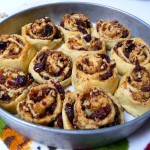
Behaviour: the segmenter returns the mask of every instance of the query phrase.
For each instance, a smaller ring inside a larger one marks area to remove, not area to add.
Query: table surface
[[[92,0],[93,3],[96,3],[105,5],[117,8],[132,14],[141,19],[147,23],[150,24],[150,14],[149,16],[150,8],[150,1],[148,0],[120,0],[122,1],[116,0]],[[48,3],[59,2],[64,2],[64,0],[42,0],[43,1],[39,0],[14,0],[12,1],[8,0],[4,0],[2,4],[1,2],[0,9],[0,21],[4,19],[4,18],[22,10],[35,6]],[[144,149],[144,146],[145,140],[149,140],[150,143],[150,118],[143,127],[137,132],[130,137],[129,138],[129,142],[132,143],[130,142],[135,143],[130,145],[130,150],[135,150],[135,147],[133,146],[138,145],[138,146],[136,149],[136,150],[140,150]],[[0,149],[4,150],[8,150],[7,149],[2,142],[1,140],[0,143]],[[77,0],[75,1],[86,2],[91,2],[91,0]],[[146,136],[148,139],[141,138],[142,135]],[[74,0],[69,0],[69,2],[72,1]],[[139,141],[140,139],[140,143],[139,145]]]

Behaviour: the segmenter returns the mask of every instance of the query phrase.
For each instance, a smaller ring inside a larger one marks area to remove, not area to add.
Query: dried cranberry
[[[128,30],[124,30],[122,34],[122,38],[126,38],[127,37],[129,33]]]
[[[16,85],[22,87],[26,85],[27,83],[27,76],[23,75],[18,75],[17,78],[15,78]]]
[[[90,42],[91,40],[91,36],[92,35],[88,34],[83,38],[87,41],[85,42]]]
[[[133,80],[137,81],[135,82],[142,82],[141,78],[137,78]]]
[[[45,36],[50,36],[53,32],[53,27],[49,25],[46,25],[43,29],[42,34],[45,38]]]
[[[116,67],[116,63],[112,63],[114,64],[110,64],[110,68],[112,69]]]
[[[85,58],[85,64],[88,66],[90,66],[90,63],[89,58]]]
[[[150,86],[146,86],[148,87],[143,87],[142,86],[141,91],[146,92],[150,92]]]
[[[8,80],[7,83],[10,87],[15,87],[16,86],[16,82],[14,81]]]
[[[86,31],[87,30],[80,26],[77,26],[78,30],[82,33],[84,34],[88,34],[88,32]]]
[[[83,71],[83,68],[81,64],[80,64],[76,67],[80,70]]]
[[[34,69],[35,72],[39,72],[43,70],[44,68],[44,67],[43,63],[37,63],[39,64],[35,64]]]
[[[45,88],[44,90],[43,88],[43,94],[44,92],[47,96],[51,90],[51,88]]]
[[[60,116],[59,114],[56,120],[57,124],[56,126],[59,128],[63,128],[63,124],[62,115],[61,113]]]
[[[43,60],[43,58],[44,60],[46,56],[46,52],[45,54],[44,52],[40,54],[37,58],[42,62]]]
[[[115,104],[114,103],[115,112],[116,112],[114,120],[113,125],[119,125],[121,122],[120,114],[118,106]]]
[[[0,49],[4,50],[7,46],[7,42],[0,41]]]
[[[102,80],[106,80],[113,75],[111,70],[110,72],[109,70],[109,72],[104,73],[106,74],[100,75],[100,77]]]
[[[65,107],[65,111],[67,115],[70,122],[73,123],[74,115],[74,113],[73,104],[67,103]]]
[[[127,46],[131,44],[132,44],[133,40],[127,40],[126,43]]]
[[[127,82],[131,83],[129,82],[131,82],[131,78],[129,76],[127,79]]]
[[[117,51],[118,48],[122,46],[122,42],[118,42],[114,48],[113,47],[114,51]]]
[[[56,33],[53,38],[53,39],[57,39],[61,38],[61,34],[60,29],[59,31],[57,28]]]
[[[4,84],[6,82],[5,75],[4,77],[1,73],[0,76],[0,84]]]
[[[60,24],[60,26],[64,28],[64,21],[61,21]]]
[[[133,72],[140,72],[142,69],[142,67],[138,64],[137,64],[134,69]]]
[[[95,46],[96,48],[96,50],[101,50],[102,48],[102,43],[101,42],[97,42]]]
[[[10,97],[7,93],[3,93],[5,94],[2,94],[2,97],[0,99],[4,101],[8,101],[12,99]]]
[[[53,103],[50,108],[47,108],[46,110],[47,114],[53,114],[53,112],[54,112],[56,107],[56,103]]]
[[[135,45],[136,44],[132,43],[126,48],[125,47],[124,53],[127,58],[129,58],[129,56],[133,49],[134,50],[135,49]]]
[[[82,26],[85,27],[84,22],[80,19],[76,19],[76,23],[78,26]]]
[[[55,86],[60,94],[65,94],[65,92],[63,88],[60,83],[57,82],[55,85]]]
[[[102,59],[106,59],[107,63],[110,63],[110,59],[109,56],[108,56],[104,54],[98,54],[98,57],[99,55]]]
[[[88,28],[91,28],[91,24],[87,19],[86,24],[87,29]]]
[[[66,79],[70,77],[72,73],[72,69],[71,68],[73,67],[71,67],[68,72],[65,78]]]
[[[111,109],[111,108],[108,104],[106,107],[102,107],[100,110],[96,110],[91,113],[90,118],[96,120],[94,119],[98,119],[102,120],[110,113]]]

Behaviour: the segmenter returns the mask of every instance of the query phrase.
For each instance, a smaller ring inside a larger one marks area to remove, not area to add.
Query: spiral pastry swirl
[[[124,75],[121,80],[120,83],[119,87],[115,93],[115,97],[117,98],[124,109],[131,114],[136,117],[141,115],[147,111],[150,110],[150,74],[146,68],[141,66],[138,63],[138,66],[137,64],[133,70],[132,68],[132,71]],[[122,96],[123,95],[125,96]]]
[[[77,97],[74,106],[74,123],[78,129],[96,129],[101,128],[105,126],[116,125],[123,123],[123,117],[122,112],[118,103],[115,103],[114,98],[112,95],[107,93],[100,88],[96,87],[92,87],[94,88],[87,88],[83,91],[77,94]]]
[[[66,42],[69,38],[77,36],[79,34],[85,35],[87,34],[91,34],[91,32],[92,24],[90,22],[88,17],[83,14],[66,14],[66,16],[65,14],[62,22],[61,20],[60,27],[61,31],[64,33],[64,37]]]
[[[66,85],[70,84],[71,80],[72,66],[72,62],[70,58],[66,55],[63,52],[50,50],[49,48],[45,47],[43,47],[43,49],[37,53],[38,54],[34,57],[29,66],[29,71],[32,75],[35,80],[39,83],[49,83],[49,81],[60,82],[60,83],[62,86],[66,86]]]
[[[27,99],[17,105],[17,112],[19,116],[20,117],[26,120],[37,124],[46,125],[54,121],[61,112],[62,108],[62,102],[63,98],[62,96],[64,93],[63,89],[59,87],[58,86],[58,85],[51,83],[47,84],[42,84],[31,88],[27,97]]]
[[[93,34],[95,37],[99,37],[106,41],[106,47],[107,49],[111,49],[116,43],[122,40],[130,37],[130,32],[128,28],[127,28],[118,21],[114,20],[109,20],[105,21],[103,20],[99,20],[97,23],[95,28],[93,28],[92,36]]]
[[[8,111],[12,113],[16,113],[16,105],[21,101],[25,99],[23,98],[26,98],[27,93],[32,86],[34,85],[33,81],[34,81],[31,75],[32,74],[27,74],[27,75],[22,72],[9,68],[1,67],[0,70],[0,106]]]
[[[123,75],[128,72],[132,70],[138,62],[141,66],[149,67],[150,69],[150,48],[148,46],[142,39],[138,38],[132,38],[118,43],[111,51],[110,57],[116,61],[117,69],[118,67],[119,74]],[[122,67],[122,66],[126,66],[127,67]]]
[[[109,92],[113,94],[115,91],[117,87],[119,80],[116,67],[115,67],[116,65],[114,61],[115,60],[110,60],[110,59],[107,55],[103,54],[96,54],[92,55],[89,55],[81,56],[77,58],[73,65],[72,78],[72,83],[75,89],[78,90],[83,90],[85,87],[98,86]]]
[[[31,45],[30,45],[24,40],[22,36],[15,34],[10,35],[6,34],[7,35],[1,35],[0,38],[0,67],[9,67],[25,72],[27,72],[28,68],[28,66],[30,62],[35,55],[36,54],[36,50],[31,47]]]
[[[73,38],[69,38],[67,42],[62,45],[60,49],[61,49],[61,51],[68,55],[73,59],[71,60],[75,60],[78,56],[82,55],[83,56],[89,54],[94,54],[98,53],[102,54],[106,54],[105,44],[106,43],[98,38],[92,37],[90,36],[92,35],[88,34],[84,36],[79,35]]]
[[[35,22],[31,23],[28,24],[22,27],[22,34],[25,39],[38,50],[40,50],[43,46],[47,46],[52,49],[54,48],[62,41],[63,37],[62,33],[60,31],[56,25],[52,22],[51,21],[49,17],[45,17],[45,18],[35,20]]]

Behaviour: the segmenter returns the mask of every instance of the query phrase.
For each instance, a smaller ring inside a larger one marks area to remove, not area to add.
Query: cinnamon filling
[[[58,80],[59,82],[64,80],[71,76],[72,63],[70,59],[64,54],[61,52],[57,51],[57,52],[50,51],[46,50],[48,51],[43,52],[38,56],[37,57],[36,61],[35,59],[34,71],[39,73],[41,77],[42,77],[47,80],[48,80],[53,77],[58,77]]]
[[[99,20],[96,26],[97,31],[100,35],[101,36],[105,39],[111,39],[124,38],[128,37],[129,33],[129,30],[122,25],[122,24],[115,20],[105,21]]]
[[[135,40],[126,40],[128,41],[119,42],[114,48],[114,50],[117,54],[118,55],[125,61],[129,63],[131,63],[135,65],[137,64],[137,60],[140,64],[143,63],[143,64],[147,63],[147,59],[149,59],[148,57],[150,53],[150,51],[148,47],[142,43],[138,42]]]

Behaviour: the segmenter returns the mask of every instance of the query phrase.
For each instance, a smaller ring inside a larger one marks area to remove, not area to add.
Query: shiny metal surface
[[[14,128],[15,130],[29,138],[50,146],[62,148],[66,149],[67,148],[73,148],[77,149],[82,148],[94,148],[108,144],[109,144],[127,137],[134,132],[141,126],[143,125],[148,118],[150,118],[150,111],[139,117],[133,120],[122,125],[107,128],[103,129],[93,130],[79,130],[69,131],[61,129],[56,129],[39,125],[33,124],[17,118],[11,114],[0,108],[0,115],[10,127]],[[49,4],[41,6],[26,10],[16,14],[1,22],[0,27],[0,34],[11,33],[19,33],[22,26],[37,19],[45,16],[49,16],[56,24],[59,24],[64,14],[69,13],[82,13],[88,15],[91,21],[94,23],[100,19],[113,19],[118,20],[126,26],[131,29],[132,35],[135,37],[142,37],[150,46],[150,39],[149,41],[150,31],[150,26],[144,22],[137,18],[125,12],[112,8],[105,6],[95,4],[87,3],[78,3],[73,2],[69,3],[59,3]]]

